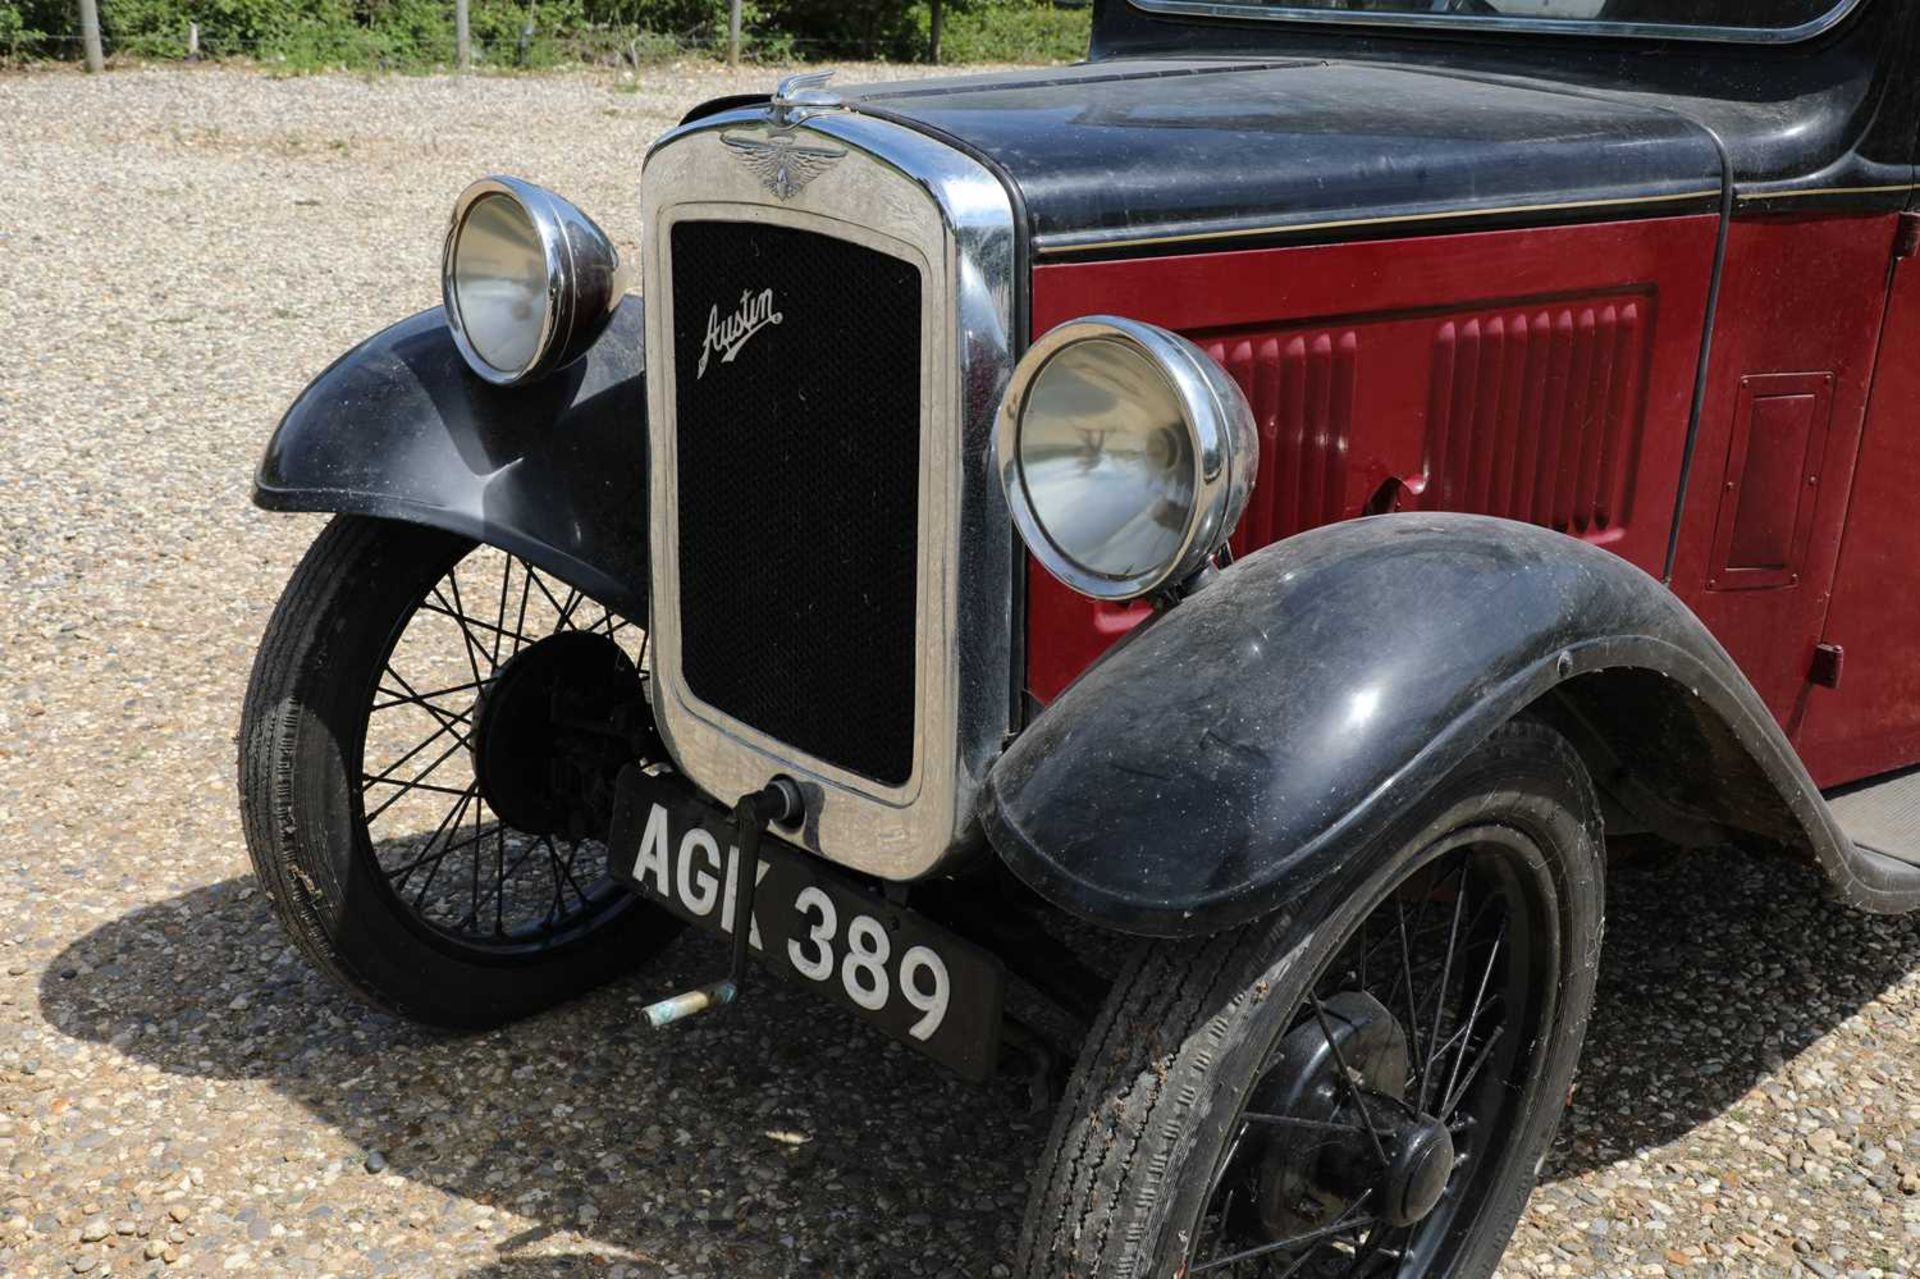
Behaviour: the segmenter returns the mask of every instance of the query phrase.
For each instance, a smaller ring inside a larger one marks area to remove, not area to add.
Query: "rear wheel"
[[[1361,883],[1346,882],[1281,917],[1205,940],[1147,946],[1122,977],[1086,1046],[1039,1172],[1023,1239],[1023,1276],[1481,1277],[1497,1265],[1564,1107],[1590,1010],[1602,927],[1602,850],[1593,793],[1578,758],[1558,735],[1533,724],[1511,724],[1429,795],[1400,827],[1393,855]]]
[[[366,999],[419,1020],[454,1027],[485,1027],[536,1011],[638,964],[678,932],[670,917],[634,899],[609,877],[606,844],[614,776],[626,762],[662,758],[648,708],[646,637],[640,628],[510,554],[435,530],[359,517],[338,517],[322,532],[293,576],[262,640],[243,716],[240,779],[247,837],[257,876],[293,937],[320,967]]]

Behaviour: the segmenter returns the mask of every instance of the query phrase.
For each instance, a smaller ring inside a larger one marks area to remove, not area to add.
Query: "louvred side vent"
[[[1203,343],[1204,349],[1233,376],[1249,399],[1260,433],[1260,466],[1250,503],[1233,543],[1238,554],[1343,517],[1346,494],[1348,457],[1355,412],[1359,339],[1353,330],[1334,332],[1243,334]]]
[[[1513,311],[1443,321],[1435,335],[1422,509],[1488,514],[1547,526],[1577,536],[1598,537],[1630,521],[1642,409],[1642,374],[1647,357],[1643,302],[1638,299]]]

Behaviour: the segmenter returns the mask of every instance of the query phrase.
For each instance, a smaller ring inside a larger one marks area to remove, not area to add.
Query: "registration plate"
[[[912,910],[898,905],[769,834],[760,842],[760,862],[749,924],[749,949],[763,963],[834,1000],[886,1032],[973,1080],[987,1079],[996,1068],[1004,975],[999,959]],[[609,848],[614,877],[686,921],[722,937],[735,931],[741,859],[730,813],[699,799],[679,778],[648,774],[631,767],[619,778]]]

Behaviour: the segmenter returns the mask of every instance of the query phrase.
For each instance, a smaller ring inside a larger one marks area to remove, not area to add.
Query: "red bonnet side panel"
[[[1261,430],[1262,467],[1235,546],[1242,553],[1311,527],[1381,509],[1439,509],[1489,513],[1553,527],[1604,544],[1655,575],[1664,565],[1718,230],[1716,217],[1703,216],[1338,245],[1038,267],[1033,278],[1034,334],[1081,315],[1114,312],[1185,332],[1225,365],[1248,394]],[[1048,701],[1139,619],[1142,610],[1097,606],[1069,592],[1036,566],[1029,578],[1028,689]]]

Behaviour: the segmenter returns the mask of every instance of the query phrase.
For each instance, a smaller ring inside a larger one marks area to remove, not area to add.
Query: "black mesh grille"
[[[907,782],[912,765],[919,454],[921,283],[917,268],[893,256],[812,232],[747,223],[706,221],[678,223],[671,232],[677,425],[681,666],[688,688],[707,704],[813,757],[890,785]]]

